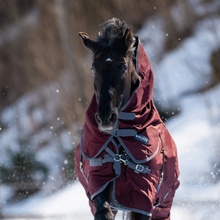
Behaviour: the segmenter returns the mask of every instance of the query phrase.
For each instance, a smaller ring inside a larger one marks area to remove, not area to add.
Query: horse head
[[[138,80],[138,75],[136,71],[134,62],[135,46],[136,41],[130,28],[123,22],[118,19],[113,18],[105,22],[100,27],[100,31],[95,41],[87,34],[81,31],[79,34],[83,41],[85,46],[92,51],[93,55],[92,71],[94,76],[94,88],[98,106],[97,112],[95,115],[95,119],[101,132],[110,132],[117,127],[118,117],[119,112],[129,99],[135,86],[137,86]]]

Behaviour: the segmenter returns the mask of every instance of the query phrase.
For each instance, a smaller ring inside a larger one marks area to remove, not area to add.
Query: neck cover
[[[139,75],[139,85],[119,114],[118,127],[112,134],[100,132],[95,121],[95,114],[97,110],[97,103],[94,95],[86,113],[81,142],[76,148],[75,157],[75,169],[77,177],[83,186],[90,201],[91,210],[94,215],[96,211],[93,202],[93,198],[105,189],[111,182],[113,187],[110,204],[112,208],[136,212],[150,216],[153,218],[169,219],[170,211],[175,191],[179,185],[178,177],[179,175],[176,146],[160,117],[156,109],[152,99],[154,78],[151,66],[143,47],[139,41],[138,43],[136,57],[136,70]]]

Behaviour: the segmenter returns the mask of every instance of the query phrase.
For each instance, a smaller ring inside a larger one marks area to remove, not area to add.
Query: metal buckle
[[[138,172],[143,172],[144,170],[144,166],[143,165],[137,164],[135,167],[135,171]]]
[[[124,160],[123,156],[125,155],[121,154],[123,155],[117,154],[115,154],[114,161],[124,163],[124,165],[127,165],[127,159],[125,158]]]
[[[116,162],[120,162],[121,160],[121,155],[117,154],[116,153],[114,159]]]
[[[124,165],[127,165],[127,161],[129,160],[127,160],[125,155],[123,154],[122,154],[120,159],[122,160],[120,161],[124,163]],[[124,155],[125,159],[123,157]]]

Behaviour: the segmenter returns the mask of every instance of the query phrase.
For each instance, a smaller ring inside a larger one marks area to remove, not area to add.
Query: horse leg
[[[94,200],[95,208],[96,206],[95,220],[114,220],[115,218],[116,212],[114,212],[112,211],[110,206],[108,202],[106,201],[109,201],[109,187],[107,187],[107,188],[95,197]]]
[[[131,220],[150,220],[150,217],[139,213],[131,212],[130,219]]]

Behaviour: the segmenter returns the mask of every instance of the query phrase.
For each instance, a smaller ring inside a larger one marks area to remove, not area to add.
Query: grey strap
[[[82,136],[81,139],[80,144],[80,148],[82,156],[88,160],[92,159],[97,158],[97,157],[108,145],[110,143],[114,137],[115,136],[110,136],[100,149],[96,154],[92,157],[87,156],[83,150],[82,143]]]
[[[104,159],[100,158],[94,158],[89,160],[90,162],[90,166],[101,166],[106,163],[110,162],[114,162],[114,159],[109,155],[107,153],[104,157]]]
[[[106,150],[108,154],[107,153],[104,157],[104,159],[99,158],[91,159],[90,162],[90,166],[101,166],[105,163],[112,162],[114,162],[114,166],[113,166],[116,175],[120,175],[121,173],[121,163],[125,163],[123,164],[134,170],[134,172],[139,173],[150,174],[150,172],[151,170],[146,166],[139,164],[134,163],[127,158],[125,158],[124,159],[123,154],[115,154],[112,150],[107,147]]]
[[[117,136],[121,137],[136,136],[137,132],[133,129],[120,129],[116,132],[115,136],[117,137]]]
[[[132,160],[138,163],[144,163],[149,161],[153,159],[157,154],[159,150],[159,141],[157,147],[154,153],[150,156],[145,159],[141,160],[136,160],[132,154],[130,152],[125,144],[120,137],[117,137],[118,140],[121,145]]]
[[[115,171],[115,174],[119,176],[121,173],[121,165],[120,156],[119,154],[115,154],[110,148],[106,147],[106,149],[105,149],[108,154],[112,157],[114,163],[113,167]]]
[[[137,173],[139,173],[150,174],[151,170],[146,166],[140,164],[136,164],[129,161],[128,160],[127,165],[128,167],[132,169]]]
[[[114,134],[114,136],[119,137],[129,137],[129,136],[133,137],[137,140],[145,144],[149,143],[148,142],[148,138],[145,136],[141,134],[139,134],[135,131],[137,130],[131,129],[118,129]]]
[[[130,113],[126,112],[119,112],[119,114],[118,118],[122,120],[134,120],[135,118],[135,113],[132,113],[128,112]]]

